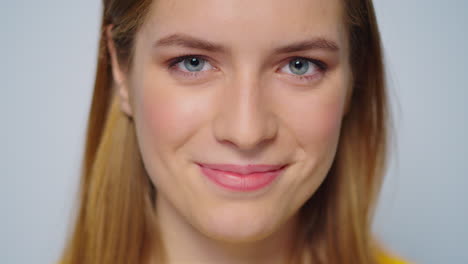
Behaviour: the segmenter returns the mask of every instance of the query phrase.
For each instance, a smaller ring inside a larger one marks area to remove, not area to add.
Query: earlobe
[[[112,75],[115,89],[117,90],[120,101],[120,105],[122,112],[131,117],[132,115],[132,109],[130,104],[128,86],[125,76],[125,73],[123,72],[119,63],[117,53],[112,36],[112,29],[113,25],[108,25],[105,30],[107,50],[108,50],[111,62]]]
[[[117,87],[119,95],[120,103],[120,107],[122,112],[124,112],[127,116],[132,117],[133,115],[129,100],[128,91],[127,87],[124,85],[122,85]]]

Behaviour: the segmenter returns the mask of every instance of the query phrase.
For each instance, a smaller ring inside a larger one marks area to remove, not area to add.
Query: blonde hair
[[[105,32],[106,26],[113,24],[112,37],[121,63],[131,66],[135,34],[143,23],[151,2],[150,0],[104,0],[97,70],[91,109],[89,117],[81,181],[78,213],[70,239],[62,258],[63,264],[110,264],[143,263],[153,254],[163,263],[164,253],[157,229],[153,222],[155,207],[156,191],[145,171],[137,144],[133,121],[120,111],[118,97],[114,94]],[[319,263],[356,263],[363,264],[376,262],[376,247],[372,238],[371,226],[374,208],[378,197],[386,163],[388,139],[387,132],[389,118],[380,38],[372,0],[342,0],[350,44],[350,61],[353,71],[353,91],[348,112],[343,121],[338,149],[334,162],[324,182],[317,191],[300,210],[300,235],[297,239],[296,262],[303,252],[307,252],[311,258]]]

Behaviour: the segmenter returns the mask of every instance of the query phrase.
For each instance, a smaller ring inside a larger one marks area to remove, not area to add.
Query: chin
[[[274,232],[278,225],[275,217],[269,213],[260,213],[265,210],[254,210],[252,207],[250,210],[228,207],[217,210],[211,210],[199,217],[196,225],[200,232],[212,239],[229,243],[245,243],[259,241],[269,236]]]

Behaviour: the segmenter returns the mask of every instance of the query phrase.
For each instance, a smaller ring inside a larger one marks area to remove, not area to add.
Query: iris
[[[291,73],[298,75],[302,75],[306,73],[308,71],[309,67],[309,61],[305,59],[299,58],[290,61],[289,66]]]
[[[194,57],[190,57],[192,58],[186,58],[184,61],[184,65],[187,70],[193,72],[197,71],[201,71],[203,69],[205,62],[203,59],[201,59]]]

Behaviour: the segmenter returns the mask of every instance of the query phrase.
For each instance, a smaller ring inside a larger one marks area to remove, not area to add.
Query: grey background
[[[85,125],[89,107],[95,68],[100,6],[100,1],[83,0],[77,1],[50,0],[34,1],[21,0],[9,1],[2,0],[0,13],[1,45],[0,79],[1,83],[0,176],[0,263],[55,263],[60,253],[69,227],[78,179]],[[456,0],[439,1],[431,0],[376,0],[375,4],[385,47],[395,121],[396,141],[394,154],[385,183],[374,227],[375,231],[390,248],[414,262],[431,264],[448,263],[468,263],[468,198],[464,191],[468,186],[468,108],[465,102],[468,98],[468,1]]]

